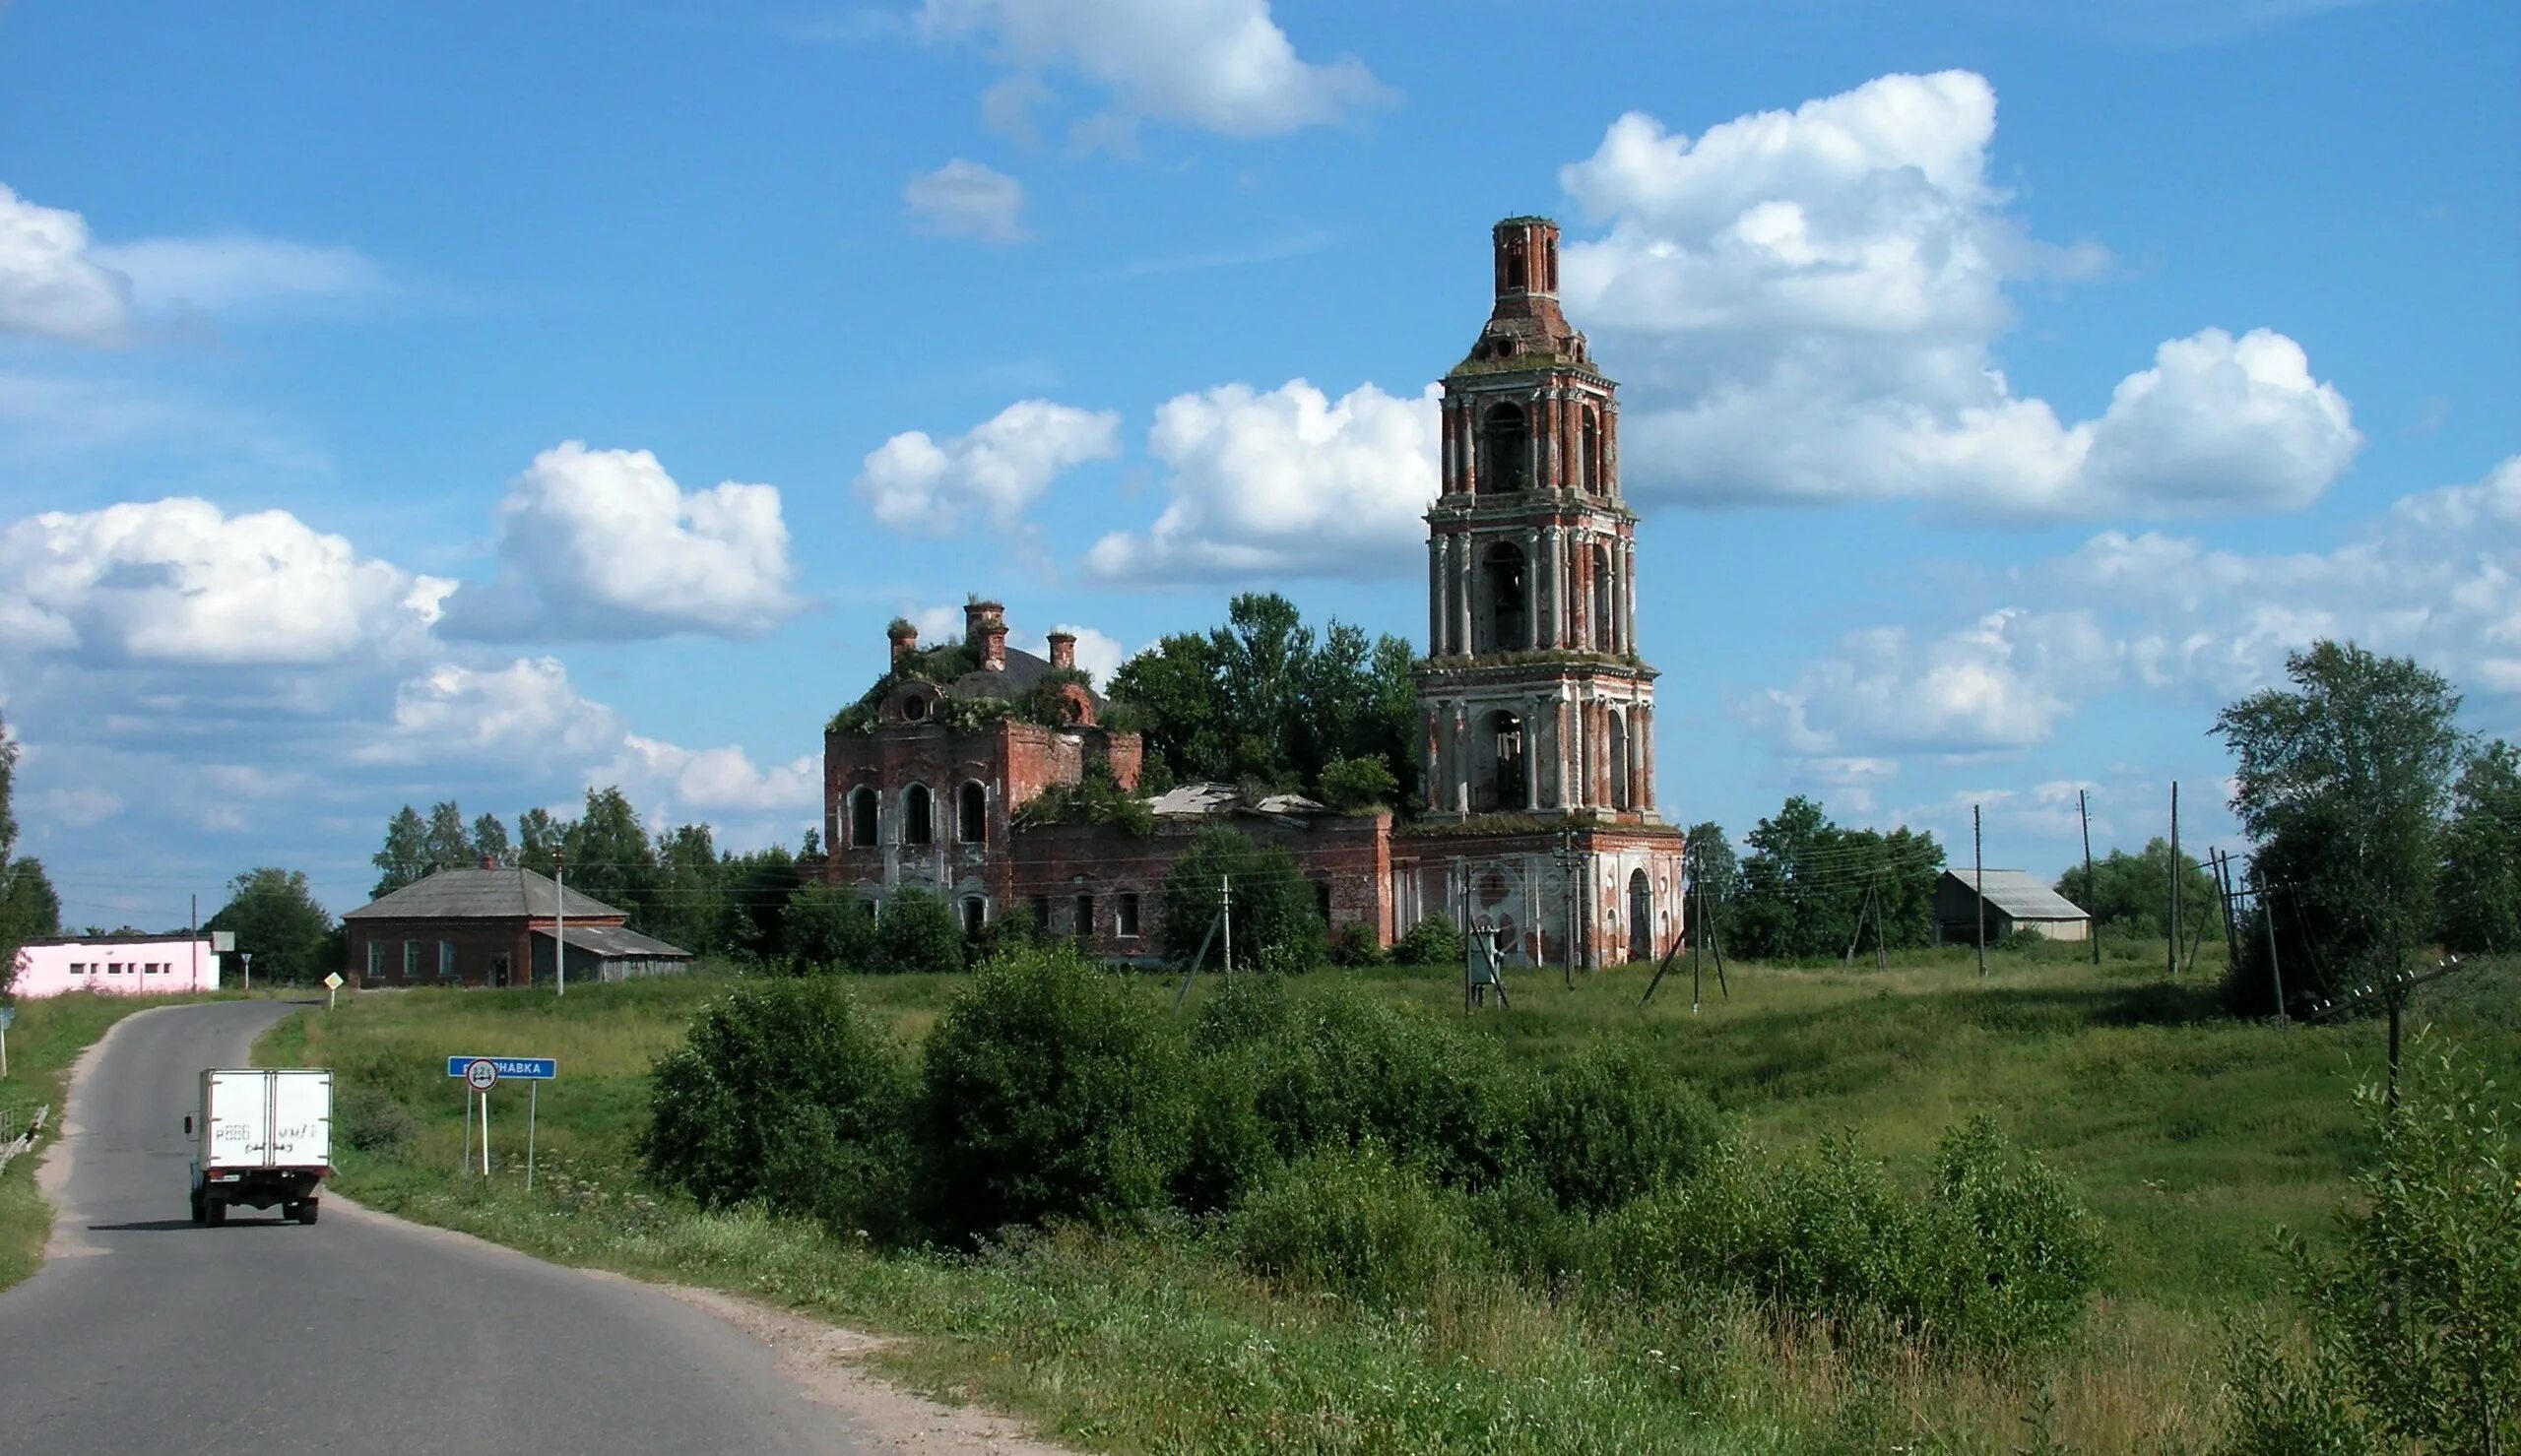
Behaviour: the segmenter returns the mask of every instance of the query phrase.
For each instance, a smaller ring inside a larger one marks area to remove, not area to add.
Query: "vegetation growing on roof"
[[[1015,811],[1017,827],[1085,824],[1109,826],[1136,838],[1154,833],[1155,815],[1146,802],[1119,786],[1107,763],[1089,763],[1078,783],[1051,785]]]

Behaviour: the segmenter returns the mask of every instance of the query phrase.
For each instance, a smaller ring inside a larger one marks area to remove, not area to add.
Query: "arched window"
[[[902,842],[907,845],[929,846],[934,840],[934,813],[933,796],[925,785],[913,785],[903,794]]]
[[[1598,493],[1602,488],[1599,424],[1595,412],[1586,410],[1583,415],[1580,432],[1578,480],[1581,489],[1589,493]]]
[[[1633,871],[1629,881],[1629,912],[1631,942],[1629,960],[1636,962],[1653,960],[1652,891],[1647,872],[1642,868]]]
[[[1474,652],[1519,651],[1530,647],[1527,565],[1522,549],[1510,541],[1497,541],[1483,551],[1479,563],[1479,584],[1474,615]]]
[[[961,918],[964,933],[968,936],[976,937],[982,933],[986,922],[986,900],[979,896],[966,896],[960,902]]]
[[[1483,416],[1476,487],[1481,494],[1520,491],[1528,487],[1528,427],[1524,411],[1513,403],[1497,404]]]
[[[879,823],[879,798],[873,788],[862,786],[852,791],[849,802],[849,845],[854,848],[873,848],[878,843]]]
[[[1613,593],[1611,555],[1606,546],[1595,546],[1591,553],[1591,603],[1590,630],[1592,650],[1605,653],[1618,651],[1613,612]]]
[[[1528,288],[1528,266],[1524,243],[1519,238],[1509,243],[1506,254],[1506,287],[1508,291],[1522,291]]]
[[[1629,738],[1625,715],[1615,712],[1609,715],[1609,743],[1607,755],[1610,784],[1610,802],[1613,810],[1625,810],[1631,806],[1631,791],[1632,781]]]
[[[1513,811],[1527,807],[1523,721],[1510,712],[1499,710],[1480,719],[1474,745],[1472,806],[1475,811]]]
[[[983,844],[987,838],[987,796],[983,785],[976,781],[964,783],[958,793],[958,840],[966,844]]]

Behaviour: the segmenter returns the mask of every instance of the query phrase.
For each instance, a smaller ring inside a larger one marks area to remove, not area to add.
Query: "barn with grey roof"
[[[2017,869],[1986,868],[1982,871],[1947,870],[1939,877],[1934,894],[1934,918],[1937,944],[1975,945],[1981,926],[1981,872],[1983,876],[1983,922],[1985,939],[1992,943],[2020,930],[2056,940],[2083,941],[2091,935],[2091,916],[2028,872]]]

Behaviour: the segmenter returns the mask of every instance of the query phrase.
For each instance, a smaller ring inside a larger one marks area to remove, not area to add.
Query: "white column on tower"
[[[1631,653],[1636,652],[1636,624],[1637,610],[1635,577],[1636,567],[1636,548],[1633,539],[1623,543],[1624,568],[1623,577],[1625,621],[1624,648]]]
[[[1445,656],[1444,629],[1444,604],[1443,537],[1431,534],[1428,545],[1429,556],[1430,631],[1428,651],[1430,657]]]

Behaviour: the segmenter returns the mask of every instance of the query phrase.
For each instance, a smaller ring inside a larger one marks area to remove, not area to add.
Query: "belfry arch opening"
[[[1578,481],[1580,489],[1587,493],[1598,493],[1602,490],[1600,427],[1595,413],[1587,410],[1583,416],[1579,432]]]
[[[1527,418],[1520,407],[1511,403],[1502,403],[1491,408],[1481,419],[1481,454],[1478,464],[1477,492],[1483,494],[1512,492],[1526,489],[1529,482],[1529,434]]]
[[[1625,714],[1614,712],[1610,715],[1607,758],[1610,778],[1610,805],[1615,810],[1625,810],[1631,807],[1632,777],[1630,759],[1630,739]]]
[[[1480,556],[1473,619],[1473,653],[1489,653],[1526,650],[1530,645],[1530,620],[1528,563],[1520,546],[1503,540],[1489,545]]]
[[[1628,886],[1630,940],[1629,959],[1634,962],[1645,962],[1654,959],[1653,906],[1651,884],[1645,869],[1632,870]]]
[[[1617,652],[1623,646],[1617,639],[1613,608],[1612,557],[1607,547],[1597,545],[1591,551],[1591,606],[1589,627],[1594,651]]]
[[[1527,770],[1523,720],[1511,712],[1498,709],[1479,720],[1474,747],[1472,809],[1483,812],[1521,809],[1527,806]]]

